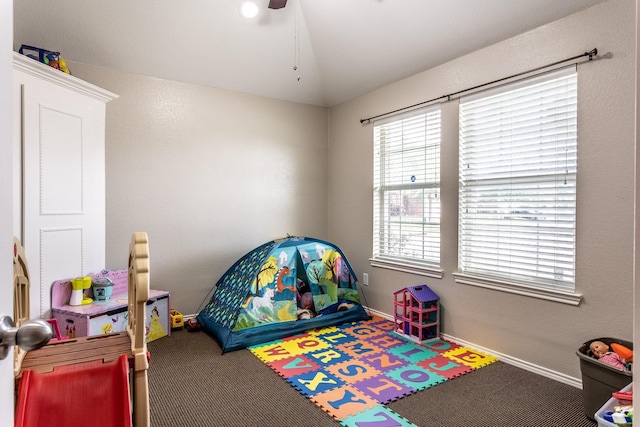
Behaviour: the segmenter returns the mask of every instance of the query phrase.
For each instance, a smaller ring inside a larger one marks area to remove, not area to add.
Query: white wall
[[[13,12],[13,3],[9,0],[0,0],[0,315],[10,315],[13,319],[13,304],[12,300],[13,292],[12,268],[13,250],[12,240],[13,232],[13,129],[13,116],[12,111],[13,105],[12,66],[13,24],[12,20]],[[13,376],[13,354],[11,350],[6,358],[0,362],[0,377],[5,384],[0,389],[0,409],[7,425],[11,425],[13,418],[14,399]]]
[[[580,378],[579,360],[575,352],[584,341],[597,337],[632,338],[634,182],[635,1],[617,0],[605,3],[385,87],[331,109],[329,139],[329,238],[344,250],[357,272],[368,272],[370,285],[364,289],[368,305],[381,312],[392,314],[392,292],[406,286],[427,283],[440,295],[443,308],[442,324],[444,333],[495,351],[573,378]],[[445,274],[442,280],[370,267],[372,239],[372,126],[362,126],[359,120],[534,68],[583,53],[595,47],[608,58],[578,66],[578,133],[579,137],[577,252],[577,291],[585,295],[582,304],[578,307],[454,283],[452,273],[457,269],[457,102],[443,103],[442,178],[442,264]]]
[[[264,242],[291,234],[326,238],[327,232],[327,112],[325,108],[308,106],[120,72],[115,70],[69,63],[74,75],[120,95],[119,99],[107,105],[106,153],[107,268],[126,268],[128,244],[132,231],[145,231],[149,234],[152,288],[171,291],[171,306],[185,314],[195,313],[219,277],[241,256]]]
[[[195,313],[215,281],[238,257],[264,241],[289,234],[305,234],[335,241],[346,253],[358,273],[369,272],[370,286],[364,289],[367,304],[379,311],[392,314],[392,292],[405,286],[428,282],[443,299],[442,332],[572,379],[581,377],[576,349],[589,338],[608,336],[631,339],[633,279],[635,1],[613,0],[380,89],[329,110],[178,83],[72,63],[74,75],[121,95],[107,107],[107,268],[123,268],[131,231],[149,232],[152,262],[152,286],[172,292],[172,306],[185,313]],[[451,275],[457,267],[457,103],[443,104],[442,193],[442,266],[446,275],[440,280],[370,267],[372,220],[372,126],[361,126],[359,119],[399,108],[579,54],[595,47],[608,57],[579,67],[579,165],[578,188],[577,289],[585,298],[579,307],[456,284]]]

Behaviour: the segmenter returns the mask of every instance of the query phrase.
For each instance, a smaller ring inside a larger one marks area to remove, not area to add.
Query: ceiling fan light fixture
[[[270,0],[268,6],[268,8],[273,9],[280,9],[285,7],[287,2],[287,0]]]
[[[259,9],[257,5],[254,1],[245,1],[240,5],[240,9],[239,10],[242,17],[247,19],[251,19],[255,18],[258,14],[259,13]]]

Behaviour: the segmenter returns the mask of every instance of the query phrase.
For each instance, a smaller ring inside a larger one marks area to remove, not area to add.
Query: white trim
[[[442,279],[444,274],[443,270],[437,268],[424,265],[413,264],[405,262],[394,261],[378,258],[370,258],[369,260],[372,267],[382,268],[425,276],[435,278]]]
[[[456,283],[460,284],[476,286],[499,291],[541,299],[577,306],[581,303],[583,297],[582,294],[561,292],[548,289],[538,288],[521,284],[508,282],[501,280],[492,280],[462,273],[452,273]]]
[[[498,352],[477,345],[446,334],[441,334],[442,338],[473,349],[497,358],[500,361],[505,363],[525,370],[557,381],[580,389],[582,388],[582,383],[581,379],[569,376],[520,359]]]
[[[491,356],[495,357],[500,361],[505,363],[545,377],[568,385],[577,388],[582,389],[582,380],[535,364],[495,351],[455,337],[447,334],[442,333],[441,337],[449,341],[474,349]],[[393,321],[393,317],[385,313],[365,307],[366,310],[371,314]]]
[[[102,102],[107,102],[119,98],[118,95],[58,70],[19,53],[13,52],[13,68],[20,71],[74,91],[84,95],[88,95]]]

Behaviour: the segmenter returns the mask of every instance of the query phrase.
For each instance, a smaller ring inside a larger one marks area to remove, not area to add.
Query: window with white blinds
[[[459,193],[459,269],[461,273],[561,292],[575,292],[576,177],[577,165],[577,78],[575,66],[523,81],[462,98],[460,102]]]
[[[440,263],[440,151],[441,129],[440,108],[437,106],[415,111],[383,121],[377,121],[374,125],[374,211],[373,258],[378,261],[385,260],[402,264],[419,264],[437,267]]]

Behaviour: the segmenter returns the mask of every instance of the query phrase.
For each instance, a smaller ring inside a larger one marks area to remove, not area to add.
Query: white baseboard
[[[581,379],[569,376],[531,363],[475,344],[455,337],[447,334],[441,334],[443,338],[461,345],[474,349],[491,356],[495,357],[503,362],[534,373],[560,382],[582,390],[582,383]],[[370,308],[364,307],[368,313],[393,321],[393,316]],[[194,318],[197,314],[184,315],[185,322],[190,318]]]
[[[534,373],[560,382],[577,388],[582,389],[582,383],[581,379],[569,376],[531,363],[475,344],[455,337],[447,334],[441,334],[442,338],[479,351],[488,355],[495,357],[503,362]],[[387,319],[393,321],[393,316],[371,309],[364,307],[368,312]]]

